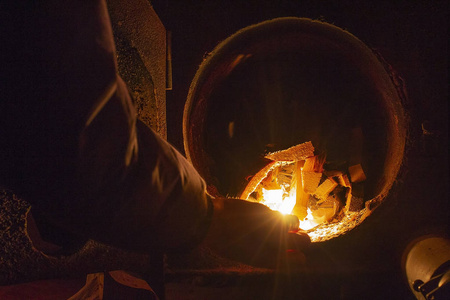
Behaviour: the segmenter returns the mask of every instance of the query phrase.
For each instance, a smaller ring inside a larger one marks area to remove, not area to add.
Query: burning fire
[[[307,211],[307,215],[303,221],[301,219],[300,222],[300,229],[305,230],[309,230],[321,224],[321,222],[316,220],[315,219],[313,215],[311,210],[308,207]]]
[[[295,191],[289,195],[287,192],[282,189],[277,189],[269,190],[262,187],[262,200],[259,202],[269,207],[269,208],[273,210],[278,211],[285,215],[293,214],[292,213],[296,203]],[[314,214],[310,208],[307,208],[307,213],[306,217],[302,220],[300,220],[300,229],[305,230],[309,230],[325,222],[326,220],[326,216],[322,214],[323,215]]]
[[[285,215],[292,214],[293,209],[296,203],[296,198],[288,195],[285,198],[285,194],[282,189],[268,190],[262,188],[262,194],[263,194],[261,203],[267,206],[272,209],[280,212]],[[322,217],[319,221],[313,214],[311,209],[307,208],[307,215],[304,220],[300,220],[300,229],[304,230],[308,230],[313,228],[324,222]]]
[[[240,198],[259,202],[284,214],[294,214],[300,219],[299,229],[308,232],[313,242],[329,239],[356,226],[355,220],[361,219],[365,212],[363,196],[362,182],[366,179],[365,175],[360,164],[351,166],[346,170],[324,170],[325,155],[314,155],[314,148],[310,141],[266,156],[273,161],[253,176]]]
[[[296,203],[296,198],[288,195],[285,198],[285,192],[281,189],[271,190],[267,190],[262,188],[263,199],[260,203],[264,204],[273,210],[279,211],[283,214],[291,214],[294,207]]]

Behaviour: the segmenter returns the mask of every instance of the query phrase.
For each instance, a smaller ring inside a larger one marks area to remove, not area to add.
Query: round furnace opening
[[[281,169],[290,166],[289,176],[296,177],[295,170],[301,174],[307,157],[296,161],[279,161],[276,169],[269,170],[267,166],[274,162],[264,157],[269,153],[287,149],[303,143],[311,142],[317,166],[310,171],[322,174],[317,185],[324,183],[329,178],[338,184],[321,198],[310,192],[303,208],[319,208],[332,195],[335,199],[334,214],[323,219],[321,223],[307,230],[313,241],[322,241],[343,234],[361,223],[386,197],[398,173],[403,157],[406,134],[406,128],[403,109],[399,95],[383,65],[368,47],[354,36],[338,27],[325,23],[302,18],[278,18],[242,29],[219,44],[202,63],[191,85],[184,112],[183,129],[186,155],[208,183],[209,192],[216,195],[239,197],[261,202],[262,188],[268,190],[275,189],[266,177],[279,174]],[[340,183],[336,174],[346,175],[350,182],[350,187]],[[356,165],[364,179],[354,177],[349,170]],[[352,194],[361,200],[357,207],[349,208]],[[289,188],[283,187],[279,195],[293,193]],[[281,179],[276,178],[276,185],[281,186]],[[255,186],[249,188],[249,182]],[[299,215],[304,221],[305,216]]]

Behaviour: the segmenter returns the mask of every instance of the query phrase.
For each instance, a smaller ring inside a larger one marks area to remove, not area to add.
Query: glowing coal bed
[[[305,231],[311,238],[312,242],[318,242],[327,240],[343,234],[357,226],[368,214],[365,206],[371,202],[364,203],[364,184],[366,177],[361,164],[350,165],[344,164],[335,168],[323,168],[326,163],[326,158],[324,154],[314,155],[314,147],[308,142],[266,156],[271,162],[252,177],[240,198],[261,203],[274,210],[279,211],[284,214],[295,214],[300,220],[300,230]]]

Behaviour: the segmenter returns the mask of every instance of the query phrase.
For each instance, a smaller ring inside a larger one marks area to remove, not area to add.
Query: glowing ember
[[[296,203],[295,197],[290,196],[281,189],[269,190],[262,188],[263,200],[260,202],[273,210],[279,211],[283,214],[291,214],[294,207]]]
[[[308,207],[307,211],[308,213],[304,220],[300,220],[300,229],[305,230],[309,230],[321,224],[321,222],[316,221],[313,215],[311,210]]]
[[[282,189],[269,190],[262,188],[262,199],[261,203],[269,207],[270,209],[278,211],[284,214],[291,214],[294,207],[296,203],[295,193],[290,196],[285,193]],[[304,220],[300,220],[300,229],[305,230],[309,230],[319,225],[324,222],[323,216],[315,216],[309,207],[307,210],[308,213]]]
[[[363,169],[358,165],[359,181],[354,180],[355,176],[352,172],[356,167],[348,166],[348,172],[344,169],[335,170],[335,169],[328,170],[324,167],[325,161],[325,155],[319,155],[304,157],[304,152],[313,155],[314,147],[308,142],[276,153],[270,156],[271,162],[253,177],[242,194],[240,198],[256,201],[284,214],[294,214],[299,218],[300,222],[299,228],[309,234],[313,242],[322,241],[338,236],[355,227],[364,217],[364,206],[363,185],[359,180],[365,180]],[[300,154],[294,153],[298,150]],[[294,160],[289,161],[290,157]],[[353,182],[349,180],[350,176]],[[277,161],[278,158],[283,160]]]

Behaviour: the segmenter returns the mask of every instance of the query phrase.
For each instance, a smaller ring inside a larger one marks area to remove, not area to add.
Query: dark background
[[[190,83],[204,55],[211,51],[221,41],[243,27],[269,19],[286,16],[306,17],[326,21],[349,31],[383,56],[405,81],[411,106],[410,112],[419,122],[428,120],[442,131],[442,136],[447,136],[447,47],[448,43],[447,26],[448,11],[446,1],[295,1],[291,0],[277,1],[221,1],[217,0],[179,1],[151,1],[167,30],[172,31],[173,89],[167,93],[167,107],[169,140],[182,150],[181,123],[183,106]]]

